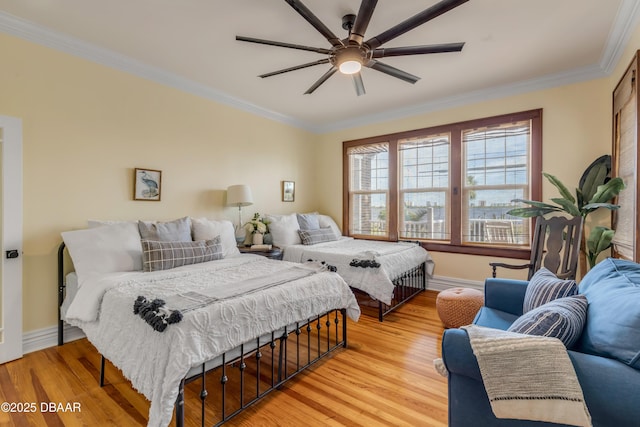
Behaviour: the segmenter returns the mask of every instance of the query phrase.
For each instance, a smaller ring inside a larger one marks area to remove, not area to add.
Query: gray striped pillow
[[[567,348],[571,348],[579,338],[581,334],[586,321],[588,302],[584,295],[577,295],[568,297],[557,299],[532,310],[515,320],[513,324],[509,327],[508,331],[525,334],[559,338]]]
[[[578,286],[574,280],[562,280],[557,278],[555,274],[543,267],[532,276],[527,287],[523,303],[523,314],[556,299],[576,295],[578,290]]]
[[[304,245],[309,245],[338,240],[334,232],[330,227],[311,230],[298,230],[301,240]]]
[[[221,239],[219,235],[213,239],[204,241],[176,242],[154,241],[145,239],[141,241],[143,252],[143,271],[147,272],[171,269],[180,266],[222,259],[223,257]]]

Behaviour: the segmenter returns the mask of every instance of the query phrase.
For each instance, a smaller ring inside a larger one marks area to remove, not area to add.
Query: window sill
[[[421,246],[426,249],[431,251],[438,252],[457,253],[461,254],[474,255],[489,256],[505,258],[530,260],[530,249],[509,248],[503,247],[471,246],[473,245],[455,245],[442,243],[426,242],[421,242]]]

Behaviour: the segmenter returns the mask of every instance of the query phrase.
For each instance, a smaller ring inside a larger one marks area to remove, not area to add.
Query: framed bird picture
[[[161,201],[161,178],[162,172],[158,170],[135,168],[134,195],[134,200],[155,201]]]

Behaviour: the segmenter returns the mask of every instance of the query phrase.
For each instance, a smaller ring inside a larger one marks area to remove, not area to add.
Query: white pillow
[[[299,227],[296,214],[294,213],[287,215],[265,215],[265,217],[269,222],[268,226],[273,240],[273,245],[280,247],[284,247],[295,244],[301,244],[301,240],[298,233]]]
[[[333,230],[336,235],[336,239],[340,238],[342,235],[342,233],[340,229],[336,223],[330,216],[326,215],[319,215],[319,222],[320,228],[324,228],[329,227]]]
[[[192,241],[191,225],[191,221],[189,217],[184,217],[171,221],[162,222],[160,221],[138,221],[139,232],[142,239],[157,241],[179,241],[188,242]]]
[[[78,277],[78,287],[82,286],[85,281],[93,276],[113,272],[142,271],[142,248],[137,225],[129,222],[107,225],[88,229],[71,231],[61,233],[63,239],[71,257]]]
[[[191,218],[193,237],[193,241],[208,240],[214,239],[217,235],[221,237],[222,250],[224,257],[235,255],[240,253],[237,247],[237,243],[235,237],[235,230],[233,224],[227,220],[212,220],[205,218]]]

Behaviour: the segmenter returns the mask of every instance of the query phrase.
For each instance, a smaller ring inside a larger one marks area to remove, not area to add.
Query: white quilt
[[[394,286],[392,281],[403,273],[425,262],[427,275],[432,276],[434,267],[434,263],[427,251],[418,245],[408,242],[388,242],[364,240],[343,237],[339,240],[311,245],[290,245],[285,248],[283,257],[285,261],[300,262],[305,262],[309,260],[322,261],[337,268],[337,273],[343,277],[349,286],[358,289],[367,293],[372,297],[389,305],[392,301]],[[360,260],[374,260],[380,264],[381,268],[366,268],[349,266],[353,259]]]
[[[106,277],[84,282],[67,311],[67,321],[83,330],[91,343],[130,380],[134,388],[151,400],[148,426],[166,426],[170,422],[180,382],[192,368],[259,336],[334,309],[345,308],[350,318],[357,320],[360,313],[355,297],[342,278],[336,274],[322,270],[307,277],[234,296],[234,285],[246,281],[256,282],[255,277],[274,275],[291,267],[290,263],[268,260],[261,256],[244,255],[170,270],[147,273],[136,272],[112,274]],[[168,298],[188,291],[212,295],[224,295],[223,299],[205,307],[184,313],[183,321],[168,326],[163,333],[158,332],[133,312],[134,301],[139,295],[148,298]]]

